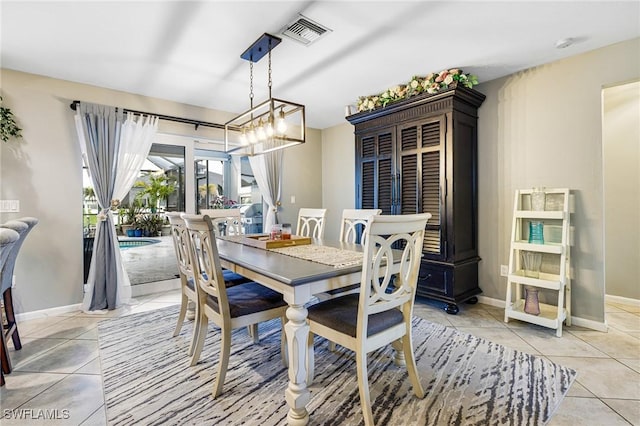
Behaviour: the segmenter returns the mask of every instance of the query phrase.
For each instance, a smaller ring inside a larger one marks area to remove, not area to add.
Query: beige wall
[[[594,322],[604,322],[603,202],[601,93],[603,86],[638,78],[640,74],[640,39],[636,39],[542,66],[479,85],[478,90],[488,96],[479,111],[479,253],[481,258],[479,276],[483,296],[504,301],[507,278],[500,277],[500,265],[508,263],[510,233],[514,192],[518,188],[530,188],[534,186],[567,187],[575,192],[576,213],[571,217],[575,230],[575,244],[572,249],[573,289],[573,315]],[[342,186],[353,189],[353,168],[349,169],[350,176],[341,171],[343,151],[355,138],[345,130],[332,139],[334,150],[323,153],[325,183],[324,202],[326,206],[347,205],[336,192],[327,191],[329,177],[344,175]]]
[[[283,151],[283,183],[281,203],[281,209],[277,217],[281,223],[290,223],[295,233],[298,211],[300,207],[317,208],[322,208],[322,165],[321,161],[322,153],[322,136],[320,131],[315,129],[307,129],[305,144],[294,146]],[[291,203],[291,196],[295,196],[295,203]]]
[[[17,285],[14,293],[16,309],[19,313],[75,304],[81,302],[83,281],[82,248],[82,190],[81,157],[74,128],[73,115],[69,105],[72,100],[92,102],[217,123],[223,123],[232,117],[231,113],[209,110],[162,100],[2,69],[1,78],[3,105],[11,108],[23,130],[23,140],[0,144],[0,199],[20,199],[21,213],[1,213],[0,222],[24,216],[35,216],[41,220],[25,242],[17,261],[16,269]],[[284,194],[296,194],[300,203],[316,206],[322,205],[321,181],[321,131],[309,129],[308,143],[303,146],[290,149],[285,155],[287,166],[284,171]],[[206,140],[223,138],[222,131],[200,127],[197,132],[192,126],[161,121],[159,131],[168,134],[187,134]],[[297,217],[291,207],[283,203],[283,217]],[[187,196],[187,210],[194,208],[193,197]],[[191,145],[186,153],[194,151]],[[307,176],[316,176],[315,181]]]
[[[640,224],[640,82],[635,82],[608,88],[603,91],[603,131],[604,185],[605,252],[605,294],[633,299],[640,299]]]
[[[323,181],[322,190],[324,205],[327,210],[327,223],[325,227],[325,238],[337,240],[339,238],[340,224],[343,208],[355,208],[355,185],[354,181],[355,171],[355,156],[354,127],[345,120],[344,124],[325,129],[322,133],[322,141],[323,149],[322,153]]]
[[[598,322],[604,322],[604,277],[602,119],[601,93],[604,86],[640,77],[640,39],[636,39],[542,66],[481,85],[478,89],[488,96],[479,113],[479,246],[481,259],[480,284],[486,296],[503,299],[507,280],[499,276],[499,265],[508,263],[511,214],[515,189],[538,186],[553,187],[568,187],[575,192],[575,211],[571,218],[575,231],[571,255],[573,275],[572,290],[573,300],[572,307],[574,316]]]

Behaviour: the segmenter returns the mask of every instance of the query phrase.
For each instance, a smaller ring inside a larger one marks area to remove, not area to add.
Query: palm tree
[[[149,207],[150,207],[152,213],[157,212],[158,202],[162,200],[166,201],[169,195],[170,195],[175,191],[176,187],[174,180],[165,175],[164,172],[157,174],[148,174],[149,182],[139,181],[135,183],[134,187],[143,189],[136,195],[137,199],[147,198]]]

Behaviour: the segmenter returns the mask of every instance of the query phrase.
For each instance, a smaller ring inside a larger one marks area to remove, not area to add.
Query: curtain
[[[272,226],[278,222],[277,213],[281,200],[282,167],[283,157],[283,150],[278,150],[259,155],[249,157],[249,161],[264,202],[267,205],[266,214],[263,213],[263,232],[269,232]]]
[[[147,156],[152,142],[157,130],[157,118],[141,117],[137,120],[132,114],[128,114],[125,122],[124,114],[109,106],[79,103],[75,118],[77,131],[84,161],[87,166],[100,210],[96,227],[92,259],[82,306],[83,311],[100,311],[106,309],[112,310],[121,305],[130,302],[131,296],[130,282],[121,262],[118,240],[111,208],[118,208],[119,200],[125,196],[133,184],[143,163]]]

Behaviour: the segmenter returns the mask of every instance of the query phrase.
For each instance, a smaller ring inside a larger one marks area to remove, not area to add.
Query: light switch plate
[[[501,265],[500,268],[500,275],[504,277],[507,277],[508,275],[508,265]]]
[[[20,204],[19,200],[0,200],[0,212],[13,212],[15,213],[20,211]]]

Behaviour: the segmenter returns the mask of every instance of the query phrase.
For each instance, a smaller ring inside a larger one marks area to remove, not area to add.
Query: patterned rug
[[[142,424],[147,425],[286,425],[287,406],[284,400],[284,392],[287,386],[287,371],[281,364],[279,351],[280,325],[278,319],[259,325],[260,342],[254,345],[244,329],[233,331],[230,361],[223,394],[214,400],[211,394],[218,353],[218,332],[211,324],[199,364],[190,368],[187,353],[193,322],[186,321],[180,334],[172,338],[178,311],[178,306],[100,322],[98,328],[108,425]],[[374,419],[377,425],[546,425],[576,377],[576,372],[542,358],[514,350],[416,317],[413,332],[418,371],[427,396],[421,400],[414,397],[405,369],[394,366],[390,347],[369,353],[369,379]],[[363,425],[353,353],[341,347],[335,352],[328,351],[326,340],[316,337],[316,376],[311,388],[311,400],[307,408],[313,425]]]

